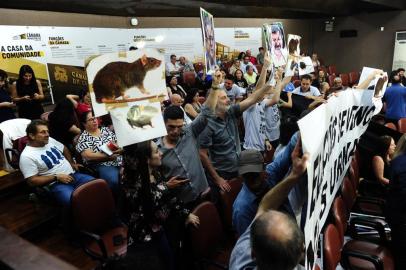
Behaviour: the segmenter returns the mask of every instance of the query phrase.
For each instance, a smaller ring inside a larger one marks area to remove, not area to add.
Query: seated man
[[[79,165],[75,164],[68,150],[64,145],[49,137],[49,133],[46,121],[40,120],[33,120],[27,127],[26,132],[29,140],[28,144],[23,151],[20,157],[20,161],[19,165],[24,177],[31,186],[48,186],[52,194],[61,205],[69,207],[71,194],[75,188],[94,179],[94,177],[76,172]]]
[[[171,104],[171,106],[175,106],[180,108],[183,111],[184,115],[183,120],[184,118],[184,125],[190,124],[192,121],[185,112],[183,107],[182,106],[184,101],[183,100],[181,96],[177,94],[173,94],[170,98]]]
[[[242,99],[242,95],[244,94],[245,90],[234,83],[234,77],[231,75],[227,74],[224,79],[224,83],[223,83],[219,85],[220,89],[221,89],[225,90],[228,98],[233,104]]]
[[[309,98],[313,99],[321,95],[319,91],[316,87],[312,86],[311,85],[311,76],[306,74],[301,77],[301,86],[298,87],[292,91],[292,93],[308,97]]]
[[[304,154],[301,158],[301,144],[298,142],[292,154],[292,169],[288,176],[278,184],[265,194],[260,204],[254,220],[238,240],[233,250],[230,258],[229,269],[235,270],[250,269],[256,269],[260,270],[271,269],[277,269],[292,270],[297,266],[303,255],[304,247],[304,236],[294,219],[283,213],[276,211],[286,198],[291,188],[298,183],[306,169],[306,163],[308,158],[308,154]]]

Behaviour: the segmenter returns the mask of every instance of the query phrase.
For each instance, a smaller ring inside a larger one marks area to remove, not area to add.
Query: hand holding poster
[[[89,88],[91,94],[93,110],[96,116],[100,116],[108,113],[108,111],[116,107],[122,107],[121,103],[145,100],[159,96],[166,96],[167,94],[165,83],[165,67],[163,54],[154,49],[144,49],[135,51],[116,53],[111,53],[99,56],[91,60],[86,69],[88,74]]]
[[[305,228],[306,263],[306,269],[313,269],[314,263],[317,257],[318,243],[320,232],[323,227],[326,220],[332,203],[350,163],[360,137],[365,132],[371,119],[374,114],[373,91],[363,90],[348,90],[342,92],[336,97],[330,98],[327,103],[322,105],[312,112],[303,118],[298,122],[300,129],[304,152],[309,153],[309,163],[307,167],[308,181],[308,198]]]
[[[202,32],[204,51],[204,56],[206,72],[208,74],[214,73],[216,64],[216,46],[214,34],[214,21],[213,16],[204,9],[200,8],[200,12]]]

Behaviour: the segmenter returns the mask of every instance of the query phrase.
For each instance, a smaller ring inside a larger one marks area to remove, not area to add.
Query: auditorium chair
[[[194,209],[192,213],[199,217],[200,223],[198,227],[191,225],[188,226],[187,233],[188,242],[190,243],[194,261],[197,265],[197,269],[228,269],[228,264],[232,249],[232,244],[224,240],[225,233],[224,232],[221,220],[215,205],[211,202],[203,202]]]
[[[398,120],[398,131],[401,133],[406,133],[406,118],[402,118]]]
[[[48,121],[49,115],[53,112],[51,111],[47,111],[49,112],[45,112],[41,114],[40,119],[46,121]]]
[[[324,66],[319,66],[318,70],[323,70],[325,74],[326,77],[328,75],[328,71],[326,67]]]
[[[259,64],[258,64],[256,65],[255,65],[257,69],[258,73],[258,75],[261,74],[262,68],[263,66]]]
[[[13,148],[6,148],[5,151],[6,160],[13,169],[18,170],[19,168],[19,159],[21,154],[28,142],[28,136],[24,136],[20,138],[12,141]]]
[[[194,68],[196,73],[198,73],[204,69],[204,64],[202,62],[198,62],[194,64]]]
[[[243,181],[244,180],[240,178],[236,178],[229,181],[228,182],[231,188],[231,190],[227,192],[227,191],[220,190],[221,200],[222,211],[223,223],[225,228],[227,232],[233,231],[232,226],[232,220],[233,204],[242,187]]]
[[[345,73],[341,73],[343,74],[340,74],[340,77],[342,81],[342,85],[345,86],[349,86],[349,75]]]
[[[337,71],[336,66],[332,65],[328,66],[328,74],[331,75],[337,75]]]
[[[323,240],[324,238],[323,252],[324,260],[323,265],[325,270],[335,270],[340,262],[344,269],[363,269],[390,270],[394,269],[394,264],[393,257],[388,249],[384,247],[381,247],[375,244],[367,242],[355,240],[350,240],[343,246],[344,239],[340,234],[335,224],[330,223],[325,227]]]
[[[355,85],[359,83],[359,78],[360,76],[358,72],[353,71],[349,73],[349,82],[350,86],[351,86]]]
[[[348,176],[345,176],[343,180],[341,193],[348,212],[352,211],[358,213],[383,217],[384,215],[384,200],[379,198],[362,196],[357,196],[357,192],[354,188],[354,186]]]
[[[118,260],[126,255],[127,249],[127,238],[128,228],[117,218],[115,210],[116,208],[112,192],[106,181],[100,179],[96,179],[80,186],[74,190],[71,196],[71,205],[74,228],[81,234],[81,243],[84,250],[88,255],[100,262],[102,267],[108,267],[114,264]]]
[[[328,82],[331,88],[334,84],[334,79],[337,77],[334,75],[329,75],[328,78]]]
[[[389,123],[391,122],[387,123],[386,122],[385,126],[393,130],[397,131],[397,128],[395,124],[393,123]]]
[[[184,85],[186,85],[190,87],[194,87],[196,80],[195,76],[196,76],[194,71],[189,71],[191,72],[184,72],[183,75],[183,81]]]

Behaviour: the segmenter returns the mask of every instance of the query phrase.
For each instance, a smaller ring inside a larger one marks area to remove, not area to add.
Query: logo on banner
[[[239,39],[244,38],[248,38],[246,39],[250,38],[250,36],[248,32],[245,32],[241,30],[235,30],[234,33],[234,38]]]
[[[68,82],[68,77],[67,72],[65,68],[63,68],[56,66],[55,69],[54,73],[54,77],[56,81],[64,82],[64,83]]]
[[[13,36],[13,40],[28,40],[41,41],[41,34],[39,33],[24,33],[19,35]]]

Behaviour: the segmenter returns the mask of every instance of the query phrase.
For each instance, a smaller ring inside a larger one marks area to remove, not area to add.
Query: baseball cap
[[[264,160],[262,154],[257,150],[249,149],[241,152],[239,162],[239,175],[242,175],[246,173],[253,172],[258,172],[258,173],[263,171],[263,164]]]

